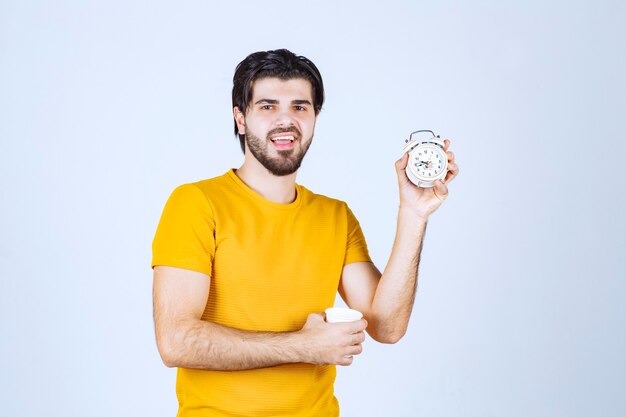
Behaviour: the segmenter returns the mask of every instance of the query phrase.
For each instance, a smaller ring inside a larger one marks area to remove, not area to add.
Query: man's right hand
[[[367,321],[363,319],[357,321],[346,323],[327,323],[323,314],[318,313],[308,314],[307,321],[303,327],[298,333],[302,336],[304,343],[304,350],[303,354],[306,362],[321,365],[338,365],[347,366],[352,364],[353,360],[353,355],[359,355],[362,351],[362,344],[365,339],[364,331],[367,326]]]

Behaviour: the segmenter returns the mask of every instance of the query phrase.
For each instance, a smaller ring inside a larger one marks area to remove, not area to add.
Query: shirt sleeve
[[[213,261],[215,253],[215,222],[213,210],[205,194],[195,184],[185,184],[175,189],[169,198],[163,211],[152,245],[152,267],[159,265],[176,267],[204,273],[211,276]]]
[[[346,253],[344,261],[344,265],[356,262],[372,262],[368,252],[368,250],[365,238],[359,223],[350,208],[346,206],[347,218],[347,230],[348,232],[346,248]]]

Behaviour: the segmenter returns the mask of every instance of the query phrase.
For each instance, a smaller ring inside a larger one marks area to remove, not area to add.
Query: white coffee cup
[[[342,323],[351,322],[359,320],[363,317],[363,314],[359,311],[348,308],[336,308],[328,308],[325,310],[326,316],[326,321],[329,323]]]

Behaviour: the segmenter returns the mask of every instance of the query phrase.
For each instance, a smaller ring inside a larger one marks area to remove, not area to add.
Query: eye
[[[293,107],[295,108],[294,109],[299,112],[301,111],[305,111],[307,110],[306,107],[298,105],[297,105]]]
[[[272,105],[268,104],[264,104],[266,105],[262,105],[261,108],[263,110],[270,110],[272,109]]]

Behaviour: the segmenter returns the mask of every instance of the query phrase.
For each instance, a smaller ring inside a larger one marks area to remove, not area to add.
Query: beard
[[[276,176],[284,176],[289,175],[295,172],[300,168],[302,161],[312,142],[313,135],[307,142],[302,142],[302,134],[296,127],[289,129],[274,129],[269,132],[264,140],[255,135],[246,128],[245,133],[245,140],[252,154],[270,173]],[[272,142],[269,137],[279,133],[291,133],[295,136],[296,144],[292,149],[282,150],[277,150],[278,156],[271,156],[268,142]]]

